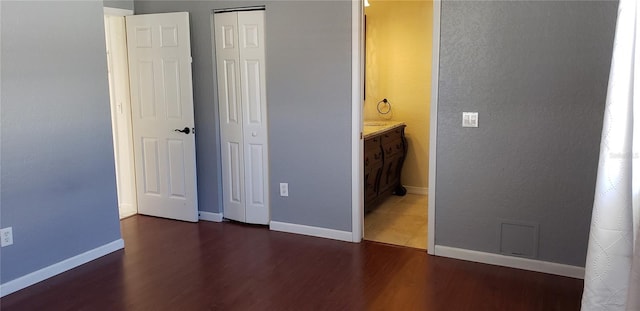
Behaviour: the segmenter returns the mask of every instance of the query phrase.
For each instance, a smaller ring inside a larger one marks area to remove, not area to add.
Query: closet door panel
[[[240,49],[241,79],[245,157],[245,179],[247,222],[259,224],[268,224],[270,219],[269,210],[268,153],[266,85],[265,76],[265,56],[264,11],[238,12],[238,22]]]
[[[245,193],[245,178],[243,126],[243,112],[241,92],[241,80],[238,38],[237,12],[215,14],[214,18],[217,72],[218,82],[218,98],[221,138],[222,156],[223,206],[223,214],[225,218],[243,222],[246,222]]]

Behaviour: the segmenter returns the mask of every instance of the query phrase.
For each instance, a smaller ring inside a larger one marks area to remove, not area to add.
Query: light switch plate
[[[478,126],[478,112],[463,112],[462,115],[462,127],[468,127],[477,128]]]
[[[280,196],[283,197],[287,197],[289,196],[288,183],[280,183]]]

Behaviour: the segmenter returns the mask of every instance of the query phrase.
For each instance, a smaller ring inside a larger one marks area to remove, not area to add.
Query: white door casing
[[[266,100],[264,33],[264,11],[252,11],[248,12],[239,12],[217,13],[214,18],[220,118],[223,172],[223,213],[225,218],[256,224],[268,224],[270,219],[269,210],[268,155]]]
[[[112,126],[115,160],[119,213],[121,219],[136,214],[137,210],[135,187],[134,156],[133,152],[132,139],[129,81],[126,40],[125,17],[105,14],[105,33],[107,52],[107,58]]]
[[[126,16],[134,147],[138,212],[142,214],[194,222],[198,221],[196,182],[194,119],[189,24],[189,15],[185,12]],[[176,131],[184,129],[186,133]]]

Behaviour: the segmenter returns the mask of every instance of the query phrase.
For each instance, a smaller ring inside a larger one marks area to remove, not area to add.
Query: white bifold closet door
[[[264,25],[264,11],[215,13],[214,17],[215,27],[215,45],[218,83],[219,113],[220,117],[223,181],[223,214],[225,218],[243,222],[258,224],[268,224],[270,219],[269,210],[268,155],[265,76]]]

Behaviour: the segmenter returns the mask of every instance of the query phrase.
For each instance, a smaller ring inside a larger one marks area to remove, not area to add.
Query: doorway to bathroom
[[[369,0],[364,9],[364,103],[362,112],[364,143],[364,239],[379,242],[423,249],[427,249],[430,115],[432,65],[433,19],[434,5],[432,1],[397,1]]]

